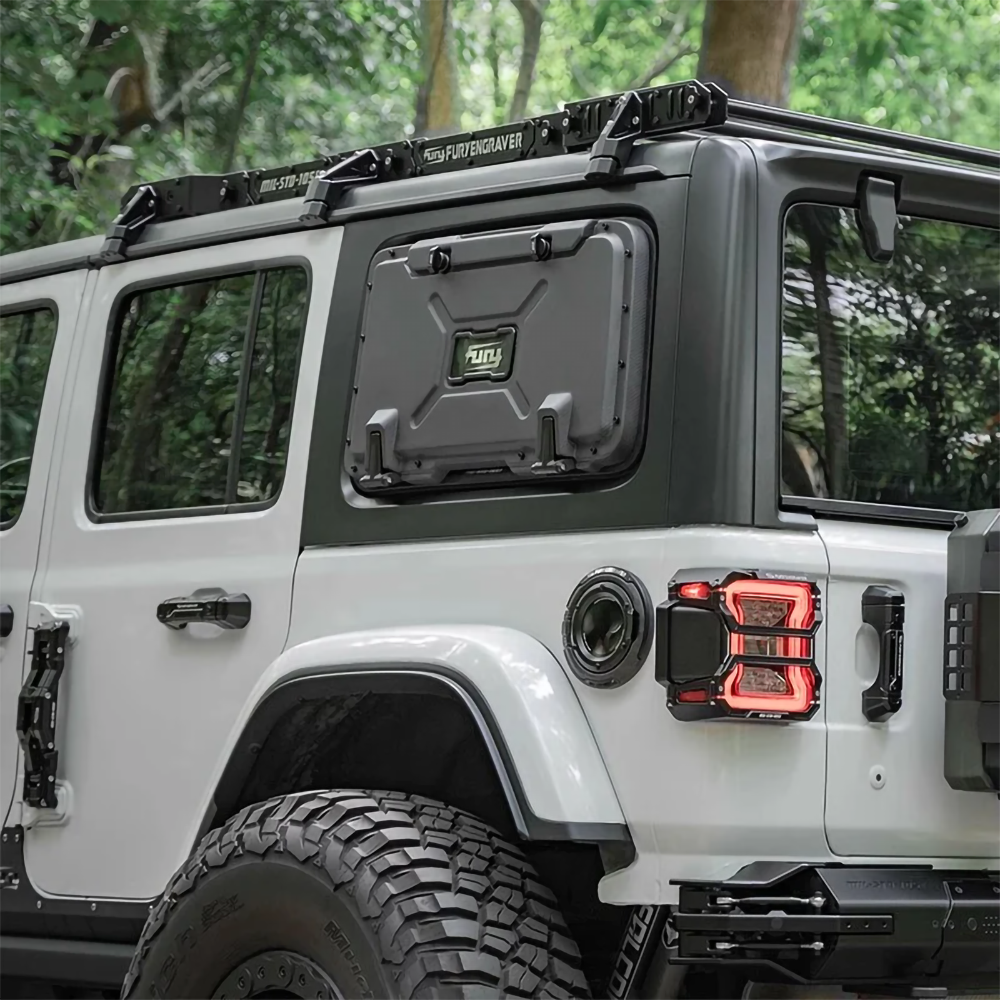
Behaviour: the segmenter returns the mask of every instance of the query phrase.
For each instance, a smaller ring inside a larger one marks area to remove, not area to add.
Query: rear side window
[[[874,262],[865,253],[853,212],[829,206],[796,205],[787,213],[784,240],[782,397],[782,489],[786,495],[951,510],[996,507],[1000,501],[1000,239],[996,230],[904,217],[899,220],[894,257],[888,265]]]
[[[101,515],[179,510],[266,501],[276,498],[283,480],[299,351],[308,301],[308,276],[301,267],[289,267],[221,277],[132,293],[119,311],[113,350],[105,376],[106,398],[95,471],[94,506]]]
[[[16,521],[22,509],[26,495],[34,443],[57,325],[56,315],[52,308],[42,307],[0,316],[0,525],[7,528]]]

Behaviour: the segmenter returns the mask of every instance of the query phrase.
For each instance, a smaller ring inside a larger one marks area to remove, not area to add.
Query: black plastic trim
[[[46,370],[46,380],[43,389],[42,402],[39,408],[39,418],[44,404],[45,392],[48,386],[48,378],[51,368],[52,353],[55,349],[55,342],[59,336],[60,313],[56,301],[46,298],[38,298],[7,304],[0,308],[0,319],[7,316],[48,309],[53,314],[56,331]],[[19,515],[7,521],[0,522],[0,532],[6,531],[13,527],[19,520]],[[35,436],[33,434],[31,458],[33,464],[34,458]],[[29,486],[31,469],[29,465]],[[37,435],[37,420],[35,431]]]
[[[53,981],[80,986],[120,989],[128,970],[134,949],[131,944],[84,940],[14,936],[0,936],[0,959],[4,977]]]
[[[307,309],[299,335],[298,357],[299,363],[293,386],[290,420],[295,418],[295,403],[301,366],[301,350],[312,304],[313,266],[308,258],[297,255],[284,255],[207,268],[185,269],[180,261],[176,272],[130,283],[118,292],[108,312],[108,326],[97,392],[97,399],[85,485],[84,507],[89,520],[96,524],[157,520],[210,515],[224,515],[265,510],[276,504],[283,491],[284,477],[277,493],[268,500],[245,503],[233,503],[146,511],[105,513],[98,510],[96,504],[97,476],[103,454],[104,432],[107,420],[112,384],[110,375],[121,334],[121,311],[126,299],[140,292],[173,287],[179,284],[191,284],[215,278],[252,274],[256,276],[286,267],[299,267],[305,271],[307,278]],[[258,286],[262,284],[259,278],[255,280],[251,315],[259,315]],[[240,391],[244,387],[241,368]]]
[[[401,219],[384,218],[347,225],[344,232],[318,386],[304,504],[302,547],[470,537],[493,537],[576,531],[658,527],[665,523],[667,506],[681,261],[687,204],[687,175],[681,175],[650,184],[616,186],[445,209]],[[335,457],[341,455],[346,431],[368,265],[380,248],[448,234],[465,233],[581,217],[639,219],[652,228],[657,241],[653,287],[655,291],[645,447],[634,473],[615,483],[567,485],[545,484],[405,499],[363,497],[354,490]],[[706,485],[701,523],[736,520],[738,516],[721,502],[714,508],[710,498],[728,493]],[[717,389],[696,370],[684,374],[684,380],[699,383],[702,398],[716,399]],[[713,341],[712,331],[704,331],[705,340]]]
[[[502,731],[483,695],[466,676],[450,668],[438,665],[388,663],[382,666],[366,664],[301,669],[290,673],[264,694],[244,728],[218,783],[196,839],[200,839],[222,819],[234,811],[244,784],[249,776],[260,747],[280,717],[295,703],[349,693],[427,693],[459,698],[470,712],[487,748],[505,794],[514,824],[520,836],[531,841],[565,841],[602,844],[632,844],[626,824],[561,822],[539,818],[531,809]]]
[[[674,381],[671,417],[670,495],[666,521],[669,525],[698,524],[749,525],[753,523],[754,436],[757,288],[756,284],[757,228],[756,162],[746,143],[709,139],[698,145],[692,168],[683,246],[683,274],[678,331],[669,376]]]
[[[809,512],[818,517],[824,517],[857,520],[894,522],[942,528],[951,530],[963,512],[927,508],[907,507],[822,498],[810,498],[781,495],[781,507]]]
[[[21,826],[3,827],[0,855],[3,877],[0,887],[0,933],[5,939],[10,935],[31,937],[113,942],[131,945],[137,941],[154,900],[126,901],[53,896],[45,896],[38,893],[29,878],[23,854],[24,831]]]

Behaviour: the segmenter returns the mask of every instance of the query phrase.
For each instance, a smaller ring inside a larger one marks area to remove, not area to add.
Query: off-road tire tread
[[[234,860],[250,854],[264,859],[279,853],[324,871],[331,888],[345,889],[380,943],[385,974],[404,998],[480,996],[564,998],[590,996],[577,948],[551,894],[520,850],[475,816],[434,800],[394,792],[341,790],[291,794],[247,807],[204,838],[171,881],[148,917],[122,988],[122,998],[133,997],[147,957],[183,896]]]

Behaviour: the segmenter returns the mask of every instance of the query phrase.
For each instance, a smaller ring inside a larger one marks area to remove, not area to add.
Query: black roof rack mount
[[[130,187],[101,250],[92,261],[94,266],[121,261],[148,224],[288,199],[303,199],[301,222],[306,225],[324,225],[346,190],[360,185],[570,153],[589,152],[586,180],[596,184],[613,183],[625,169],[633,144],[640,139],[657,139],[676,132],[726,127],[726,133],[739,132],[738,122],[771,126],[988,167],[1000,167],[999,152],[731,100],[717,85],[692,81],[653,87],[568,104],[558,112],[488,129],[442,137],[406,140],[265,170],[240,171],[223,175],[190,175]]]

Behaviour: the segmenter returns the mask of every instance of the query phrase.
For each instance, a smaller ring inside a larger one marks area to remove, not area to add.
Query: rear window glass
[[[828,206],[796,205],[787,213],[784,239],[782,389],[782,488],[785,495],[951,510],[978,509],[1000,505],[1000,237],[995,230],[901,216],[893,260],[887,264],[875,263],[865,253],[853,211]]]

